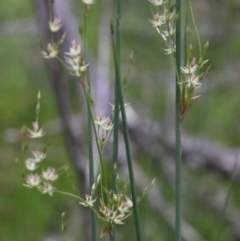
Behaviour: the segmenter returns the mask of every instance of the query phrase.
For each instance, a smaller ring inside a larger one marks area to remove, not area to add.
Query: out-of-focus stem
[[[182,208],[182,189],[181,180],[182,158],[181,135],[181,115],[180,104],[181,98],[180,87],[179,83],[181,80],[181,76],[180,69],[182,57],[182,36],[181,21],[182,17],[181,4],[181,0],[176,0],[176,10],[178,17],[176,24],[176,79],[175,83],[176,89],[176,101],[175,106],[176,110],[175,123],[175,168],[176,171],[175,182],[176,193],[175,198],[175,208],[176,214],[175,212],[176,217],[175,222],[175,241],[181,241],[182,237],[181,230]]]

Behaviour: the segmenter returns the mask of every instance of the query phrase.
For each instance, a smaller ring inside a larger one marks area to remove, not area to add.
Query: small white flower
[[[105,205],[104,203],[101,203],[100,208],[101,209],[99,209],[101,213],[103,213],[104,216],[108,217],[109,215],[109,210]]]
[[[67,63],[69,65],[70,69],[74,70],[72,71],[77,71],[80,67],[80,57],[79,55],[75,55],[77,56],[65,57],[66,64]]]
[[[32,151],[35,161],[38,163],[45,159],[46,158],[46,154],[42,152],[38,151]]]
[[[87,65],[83,65],[78,68],[78,69],[73,72],[73,75],[77,77],[81,77],[87,70],[89,66],[89,64],[85,64]]]
[[[101,128],[105,130],[106,131],[111,131],[112,130],[114,125],[112,123],[109,117],[108,116],[105,120],[105,124],[104,122],[102,126],[101,124]]]
[[[39,185],[41,182],[41,177],[37,174],[29,174],[27,177],[26,184],[27,182],[28,187],[35,187],[39,186]]]
[[[112,209],[110,209],[107,207],[106,206],[106,205],[102,203],[100,207],[100,211],[104,216],[104,217],[108,223],[113,223],[115,218],[116,218],[117,214],[117,212]]]
[[[166,20],[164,16],[163,15],[159,15],[159,13],[157,13],[154,15],[154,19],[153,20],[149,20],[153,25],[155,27],[159,27],[164,24],[165,24]]]
[[[186,67],[180,67],[183,74],[190,74],[190,75],[195,73],[197,71],[198,67],[197,63],[196,65],[196,60],[194,57],[193,60],[190,62],[188,62]]]
[[[115,220],[113,220],[115,224],[124,224],[122,221],[125,216],[124,213],[122,213],[120,214],[113,219]]]
[[[47,49],[46,51],[42,51],[43,57],[47,59],[52,58],[56,58],[58,54],[59,51],[57,47],[56,46],[52,46],[50,43],[47,45]]]
[[[50,166],[47,170],[42,172],[42,176],[45,180],[49,181],[53,181],[57,179],[58,178],[58,174],[57,174],[55,169],[51,167]]]
[[[72,44],[69,50],[70,51],[66,53],[67,55],[74,56],[79,55],[81,53],[81,49],[80,44],[76,44],[75,40],[74,40],[70,43]]]
[[[42,193],[45,194],[50,194],[48,195],[52,196],[54,191],[54,187],[49,183],[48,182],[44,182],[44,184],[42,188]]]
[[[195,66],[190,67],[192,66],[184,67],[180,67],[183,74],[194,74],[196,71],[198,67],[197,65],[193,65]]]
[[[186,81],[184,81],[188,84],[186,84],[188,88],[199,88],[203,85],[199,82],[199,77],[194,75],[193,73],[191,76],[187,76],[186,79]]]
[[[30,134],[30,138],[39,138],[43,136],[44,136],[45,133],[44,133],[42,128],[40,129],[37,122],[33,122],[32,124],[33,126],[33,130],[28,129],[28,130]]]
[[[49,22],[49,27],[52,32],[57,32],[62,27],[61,20],[60,18],[56,18],[55,16],[54,20]]]
[[[166,0],[167,1],[161,0],[148,0],[155,6],[159,6],[164,4],[168,1]]]
[[[94,121],[96,125],[97,125],[101,126],[105,124],[106,120],[107,119],[103,117],[101,113],[100,114],[96,116],[96,120]]]
[[[126,198],[126,202],[122,202],[118,208],[118,210],[122,213],[130,212],[129,211],[129,207],[130,209],[133,205],[132,201],[127,197]]]
[[[127,206],[125,202],[122,202],[118,208],[118,211],[119,209],[120,213],[124,213],[128,211],[128,204]]]
[[[89,5],[93,4],[95,1],[93,0],[82,0],[84,4]]]
[[[69,57],[65,57],[65,60],[66,62],[69,66],[70,70],[72,70],[72,75],[79,77],[81,77],[82,76],[84,72],[86,72],[89,66],[89,64],[84,64],[84,62],[81,62],[81,59],[79,55],[73,56],[75,55]]]
[[[26,167],[29,171],[32,171],[36,169],[37,167],[37,163],[35,159],[33,158],[29,158],[25,161]]]
[[[80,202],[78,203],[86,207],[91,206],[93,206],[93,204],[96,200],[97,199],[93,200],[92,201],[92,197],[89,195],[85,194],[86,201],[84,202]]]

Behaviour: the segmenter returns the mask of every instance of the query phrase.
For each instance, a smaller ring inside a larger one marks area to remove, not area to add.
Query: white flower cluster
[[[116,224],[124,224],[123,221],[128,218],[131,214],[131,210],[129,210],[133,207],[133,203],[131,199],[125,194],[126,190],[120,190],[117,188],[116,193],[110,190],[104,189],[104,193],[105,195],[100,198],[99,208],[98,209],[94,207],[94,203],[96,202],[97,198],[95,200],[93,197],[97,188],[99,184],[102,185],[101,180],[101,176],[99,175],[97,179],[96,183],[93,184],[91,188],[91,195],[86,194],[84,199],[80,202],[78,203],[85,207],[89,207],[95,214],[99,220],[100,220],[104,223],[104,227],[107,227],[108,227],[108,231],[111,235],[111,230],[113,225]],[[116,172],[117,177],[117,181],[120,185],[120,181],[117,173]],[[101,237],[105,234],[106,230],[104,229]]]
[[[101,200],[99,210],[102,215],[100,215],[101,218],[103,222],[111,225],[114,224],[124,224],[123,221],[125,219],[131,214],[130,208],[133,206],[131,199],[126,196],[125,195],[125,200],[123,200],[122,195],[118,194],[119,195],[115,194],[113,196],[114,205],[113,203],[110,208],[102,201]],[[85,197],[87,199],[79,203],[85,207],[93,207],[93,205],[96,200],[92,200],[92,196],[86,194]]]
[[[98,141],[100,145],[101,148],[103,148],[106,143],[109,139],[110,137],[114,126],[112,122],[111,121],[110,117],[103,117],[102,114],[98,114],[100,115],[96,116],[95,123],[97,125],[98,137]]]
[[[196,58],[193,58],[191,61],[187,62],[187,63],[186,67],[181,67],[181,71],[184,77],[184,79],[182,83],[183,84],[189,89],[193,89],[201,87],[202,84],[200,82],[203,77],[206,73],[206,72],[201,73],[203,74],[199,74],[200,69],[209,61],[207,60],[203,61],[200,65],[200,67],[196,62]]]
[[[85,207],[93,207],[93,204],[96,200],[97,199],[93,200],[92,201],[92,196],[87,194],[85,194],[85,201],[79,202],[79,204],[83,205]]]
[[[44,152],[37,150],[33,151],[32,152],[32,157],[27,158],[25,161],[25,165],[28,172],[26,176],[26,183],[23,185],[30,188],[36,188],[44,194],[45,193],[50,194],[48,195],[53,196],[54,188],[52,184],[58,177],[58,175],[56,171],[53,167],[49,167],[45,170],[40,173],[33,173],[40,165],[46,157],[46,155]],[[34,138],[38,139],[42,137],[44,134],[43,129],[39,127],[38,122],[33,122],[33,130],[28,129],[29,135],[30,138]]]
[[[173,26],[175,25],[171,23],[171,22],[175,14],[174,10],[169,11],[164,4],[168,1],[158,0],[149,0],[155,7],[159,7],[162,14],[158,14],[160,13],[158,12],[154,15],[152,20],[149,20],[156,29],[164,41],[167,47],[168,48],[164,49],[165,53],[168,55],[173,54],[176,52],[176,48],[174,42],[174,37],[175,29]]]
[[[110,208],[106,206],[102,201],[100,207],[100,212],[101,212],[104,218],[106,223],[113,224],[124,224],[123,221],[125,219],[131,214],[131,211],[129,210],[133,205],[132,201],[126,196],[124,201],[121,196],[121,200],[118,201],[117,204],[113,204]],[[114,193],[114,198],[115,196],[118,200],[117,196],[120,196],[115,194]]]
[[[58,43],[51,42],[53,43],[48,43],[45,51],[42,51],[42,54],[44,58],[49,59],[53,58],[57,58],[59,51],[60,46],[62,43],[62,41],[65,36],[64,34],[62,38]],[[52,34],[53,33],[58,32],[61,28],[62,26],[61,19],[55,17],[54,19],[49,21],[49,28]]]
[[[75,40],[73,40],[70,47],[69,52],[66,53],[67,57],[66,55],[65,60],[70,70],[71,74],[77,77],[81,77],[87,70],[89,66],[89,64],[85,64],[85,63],[82,58],[81,53],[81,49],[79,44],[76,44]]]
[[[196,88],[201,87],[202,84],[199,81],[199,77],[196,73],[198,69],[198,65],[196,64],[196,60],[195,58],[190,62],[188,62],[186,67],[181,67],[182,74],[184,75],[185,79],[186,80],[182,82],[185,83],[186,87],[189,88],[195,89]]]
[[[28,130],[30,134],[30,136],[28,137],[33,138],[42,138],[40,137],[44,136],[45,133],[44,133],[42,128],[39,128],[38,122],[34,122],[32,123],[33,127],[33,130],[29,129]]]
[[[66,54],[65,59],[65,61],[67,65],[64,64],[69,70],[71,74],[77,77],[82,77],[83,75],[87,70],[89,66],[89,64],[85,64],[85,63],[82,58],[80,44],[76,44],[75,40],[72,40],[69,52],[65,53]],[[54,38],[52,37],[52,43],[48,43],[45,51],[41,51],[44,58],[49,59],[54,58],[58,58],[63,64],[63,62],[58,56],[59,51],[62,44],[65,38],[66,34],[63,34],[62,39],[61,37],[60,41],[56,42],[53,40]],[[51,21],[49,23],[49,28],[52,34],[60,30],[62,26],[61,19],[56,17]],[[83,2],[87,5],[93,4],[93,1],[89,0]]]
[[[208,72],[210,66],[205,69],[207,70],[202,69],[209,60],[204,60],[205,52],[208,47],[208,42],[204,45],[203,52],[201,46],[199,46],[199,53],[198,62],[193,56],[192,46],[189,42],[190,30],[186,27],[186,32],[185,45],[186,49],[185,51],[186,55],[184,57],[185,60],[184,65],[186,66],[181,66],[178,74],[178,83],[180,86],[180,108],[182,119],[191,105],[192,100],[197,99],[201,95],[193,96],[195,89],[201,87],[201,81]],[[170,2],[167,3],[168,0],[149,0],[154,7],[158,8],[158,12],[153,15],[153,19],[150,21],[159,34],[163,40],[166,47],[164,50],[166,55],[173,55],[174,58],[176,58],[176,40],[175,36],[176,28],[176,21],[178,21],[178,14],[176,14],[176,6]]]

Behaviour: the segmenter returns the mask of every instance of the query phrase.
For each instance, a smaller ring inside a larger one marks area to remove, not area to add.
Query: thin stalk
[[[117,87],[119,98],[120,108],[122,117],[122,121],[124,140],[128,165],[129,176],[131,193],[132,194],[133,208],[133,213],[135,224],[136,231],[137,241],[141,241],[142,239],[141,233],[140,230],[140,221],[138,209],[137,194],[136,196],[135,184],[133,168],[132,163],[132,159],[131,155],[129,137],[128,132],[128,128],[126,115],[124,103],[122,85],[120,79],[120,71],[117,60],[117,50],[114,37],[113,28],[111,25],[111,36],[113,52],[114,61],[114,65],[117,76],[119,76],[116,80],[118,80],[117,83]]]
[[[107,184],[106,179],[103,163],[103,161],[101,149],[99,144],[97,132],[92,111],[92,107],[90,98],[88,95],[85,84],[81,85],[83,86],[84,95],[87,103],[88,112],[89,114],[92,126],[95,138],[96,138],[96,143],[99,156],[100,162],[100,167],[101,179],[100,183],[101,187],[101,196],[104,201],[103,190],[103,180],[105,183],[105,188]]]
[[[69,196],[75,198],[84,203],[93,211],[98,218],[101,218],[98,213],[94,208],[95,207],[93,207],[89,205],[88,204],[85,200],[78,196],[71,193],[66,192],[57,190],[55,190],[55,192],[63,195]]]
[[[196,33],[198,41],[199,49],[199,55],[201,58],[202,54],[201,41],[199,33],[197,27],[195,19],[193,12],[192,5],[191,6],[191,1],[189,0],[188,3],[189,1],[189,6],[192,19],[193,23]]]
[[[182,192],[181,177],[182,159],[181,136],[181,114],[180,105],[181,97],[180,86],[178,82],[181,82],[180,68],[182,60],[182,40],[181,21],[182,17],[181,4],[181,0],[176,0],[176,10],[178,17],[176,24],[176,81],[175,85],[176,89],[176,101],[175,106],[176,110],[175,123],[175,167],[176,174],[175,179],[175,186],[176,190],[175,201],[175,241],[181,241],[182,237],[181,230],[182,206]]]
[[[120,46],[121,48],[120,39],[121,41],[120,36],[120,31],[121,15],[121,2],[120,0],[116,0],[116,48],[117,58],[119,62],[119,67],[120,65],[120,54],[121,50]]]
[[[49,0],[49,19],[50,17],[49,21],[52,22],[53,20],[53,13],[52,8],[54,1]],[[53,45],[54,41],[53,34],[51,30],[51,42]]]
[[[191,54],[187,47],[189,42],[189,35],[187,26],[189,19],[188,21],[189,17],[189,5],[187,5],[186,14],[185,25],[184,40],[185,38],[184,47],[184,61],[183,59],[184,66],[185,66],[188,59],[190,59],[191,56],[189,55]]]
[[[119,99],[118,90],[117,85],[118,87],[118,81],[120,81],[120,77],[115,68],[115,92],[114,111],[114,120],[113,139],[113,158],[112,156],[113,168],[114,168],[117,163],[118,157],[118,143],[119,121],[119,110],[120,112],[119,103]],[[112,187],[115,192],[116,192],[116,174],[117,173],[113,172],[112,183]],[[110,240],[113,241],[115,241],[115,226],[114,224],[112,232],[112,236],[110,236]],[[120,67],[119,62],[119,58],[117,61],[117,62],[119,69]]]
[[[118,156],[118,140],[119,122],[119,100],[117,92],[117,85],[116,87],[117,80],[115,80],[115,96],[114,113],[114,122],[113,139],[113,155],[112,159],[113,163],[113,169],[116,164],[117,164]],[[113,172],[113,176],[112,180],[113,182],[112,187],[115,192],[116,190],[116,177],[115,172]],[[116,77],[117,79],[117,74]]]
[[[118,88],[118,84],[121,80],[120,73],[115,67],[115,92],[114,113],[114,120],[113,141],[113,168],[116,168],[114,167],[117,163],[118,157],[118,141],[119,121],[119,99]],[[120,70],[120,31],[121,11],[121,4],[120,0],[116,0],[116,50],[117,54],[116,59],[116,65],[118,66],[118,70]],[[112,236],[110,236],[110,241],[115,241],[116,237],[116,229],[115,225],[113,225],[112,232]],[[116,193],[116,175],[114,171],[113,173],[113,179],[112,177],[113,185],[113,189]]]
[[[90,190],[91,192],[91,188],[94,183],[94,168],[93,149],[93,136],[92,131],[91,114],[89,108],[87,108],[88,112],[88,147],[89,167],[89,180]],[[83,20],[84,26],[84,35],[83,33],[84,41],[83,40],[84,47],[84,59],[86,59],[87,53],[87,49],[86,45],[87,39],[87,15],[88,9],[86,5],[84,7],[84,22]],[[91,227],[92,241],[97,241],[96,223],[96,219],[93,211],[91,211]],[[87,82],[89,87],[89,91],[91,94],[91,86],[89,72],[88,70],[87,75]]]
[[[80,201],[85,201],[85,200],[76,195],[75,195],[71,193],[66,192],[57,190],[54,191],[60,194],[67,195],[65,196],[70,196],[79,200]]]
[[[91,188],[94,183],[94,167],[93,150],[93,143],[92,132],[91,117],[88,109],[88,147],[89,165],[89,177],[90,191],[91,189]],[[97,241],[96,224],[96,219],[94,214],[92,210],[91,212],[91,225],[92,241]]]
[[[114,166],[117,162],[118,156],[118,140],[119,122],[119,110],[120,112],[119,104],[118,85],[118,81],[119,83],[121,79],[120,75],[120,71],[118,71],[118,73],[115,67],[115,93],[114,112],[114,125],[113,136],[114,140],[113,145],[113,162]],[[116,63],[118,67],[119,70],[120,70],[120,30],[121,10],[121,5],[120,0],[116,0]],[[116,190],[116,176],[114,173],[113,178],[113,190]]]

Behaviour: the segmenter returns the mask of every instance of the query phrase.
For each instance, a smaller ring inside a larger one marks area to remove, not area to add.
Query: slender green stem
[[[89,205],[86,201],[87,200],[85,200],[78,196],[71,193],[66,192],[57,190],[55,190],[55,192],[60,194],[72,197],[77,199],[82,202],[86,204],[87,206],[88,207],[94,212],[97,217],[101,219],[101,217],[98,213],[94,208],[94,207]]]
[[[120,40],[121,42],[120,35],[120,31],[121,15],[121,0],[116,0],[116,15],[117,13],[116,20],[116,46],[117,58],[119,62],[119,68],[120,66],[120,55],[121,50],[120,46],[121,48]]]
[[[184,57],[183,61],[184,65],[185,66],[188,59],[190,59],[191,55],[190,57],[191,53],[188,48],[189,41],[189,37],[188,28],[187,28],[189,20],[188,21],[189,17],[189,5],[187,5],[186,16],[185,22],[184,35],[185,42],[184,43]]]
[[[94,167],[93,150],[93,138],[92,131],[91,114],[89,108],[88,110],[88,147],[89,165],[89,177],[90,191],[91,189],[91,188],[94,183]],[[96,224],[96,220],[95,216],[93,212],[91,212],[91,223],[92,241],[97,241]],[[88,81],[89,87],[90,85],[89,74],[88,76]],[[93,196],[92,198],[94,198]]]
[[[101,187],[101,196],[104,201],[103,194],[103,181],[105,181],[105,188],[106,186],[106,182],[105,178],[106,178],[104,170],[102,155],[101,149],[100,146],[98,139],[98,137],[96,127],[94,121],[93,112],[92,114],[91,96],[89,96],[89,91],[88,93],[86,89],[86,85],[84,82],[83,87],[84,94],[87,104],[88,111],[92,126],[94,133],[94,135],[96,139],[96,143],[99,156],[100,161],[100,165],[101,171],[100,170],[101,175],[101,179],[100,183]]]
[[[113,28],[112,26],[111,36],[114,59],[114,65],[117,76],[119,76],[119,77],[115,79],[119,81],[117,83],[117,87],[119,98],[120,108],[122,117],[122,121],[124,140],[125,146],[128,165],[129,176],[131,193],[132,194],[133,208],[133,212],[135,224],[137,240],[140,241],[142,240],[142,238],[140,230],[140,221],[138,209],[137,194],[136,196],[135,184],[133,168],[132,163],[132,159],[131,155],[129,137],[128,132],[128,128],[126,115],[124,103],[122,85],[121,86],[120,76],[120,72],[119,67],[117,61],[117,50],[114,37]]]
[[[57,190],[54,191],[57,192],[57,193],[65,195],[70,196],[79,200],[80,201],[85,201],[85,200],[76,195],[75,195],[71,193],[66,192]]]
[[[94,168],[93,149],[93,143],[92,128],[91,111],[88,107],[88,147],[89,167],[89,179],[90,191],[91,189],[91,188],[94,183]],[[86,6],[84,6],[84,22],[83,20],[84,27],[83,41],[84,53],[84,59],[86,59],[87,53],[87,49],[86,45],[87,39],[87,14],[88,10]],[[96,220],[95,215],[93,211],[91,211],[91,227],[92,241],[97,241],[96,222]],[[89,72],[88,70],[87,75],[87,81],[89,88],[89,93],[91,93],[91,86]]]
[[[118,159],[118,141],[119,121],[119,100],[118,87],[118,83],[121,79],[120,75],[120,71],[118,71],[117,71],[115,67],[115,92],[114,113],[114,124],[113,139],[114,137],[113,146],[113,169],[116,164]],[[121,11],[121,4],[120,0],[116,0],[116,65],[117,65],[119,70],[120,70],[120,45],[121,47],[120,40],[120,31]],[[115,241],[116,237],[116,228],[113,224],[112,235],[110,238],[111,241]],[[114,171],[113,174],[113,189],[116,193],[116,175]]]
[[[202,55],[202,52],[201,41],[199,33],[197,27],[193,12],[192,6],[191,4],[191,0],[188,0],[189,4],[190,11],[193,23],[196,33],[198,41],[199,49],[199,57],[203,56]]]
[[[175,201],[175,213],[176,217],[175,222],[175,241],[181,241],[182,236],[181,233],[181,229],[182,207],[182,192],[181,177],[182,159],[181,136],[181,112],[180,105],[181,97],[180,86],[178,82],[181,82],[180,68],[182,60],[182,36],[181,21],[182,17],[181,4],[181,0],[177,0],[176,3],[176,11],[178,15],[178,17],[176,25],[176,68],[176,101],[175,106],[176,110],[175,123],[175,165],[176,170],[175,183],[176,192]]]
[[[120,111],[119,104],[119,98],[117,84],[118,86],[117,82],[121,80],[117,80],[117,78],[121,78],[120,77],[117,73],[115,68],[115,93],[114,110],[114,121],[113,140],[113,155],[112,159],[113,163],[113,168],[115,168],[116,163],[117,165],[118,155],[118,141],[119,123],[119,109]],[[116,191],[116,174],[117,173],[113,172],[112,183],[112,187],[114,191],[115,193]],[[112,231],[111,241],[114,241],[115,239],[115,224]],[[119,61],[118,62],[119,64]]]
[[[120,75],[120,70],[118,73],[115,67],[115,93],[114,112],[114,125],[113,136],[114,140],[113,145],[113,162],[114,166],[117,162],[118,158],[118,140],[119,122],[119,109],[120,111],[119,104],[118,86],[118,82],[119,82],[121,78]],[[116,60],[118,68],[119,70],[120,68],[120,30],[121,10],[121,4],[119,0],[116,0],[116,51],[117,53]],[[113,174],[113,190],[116,190],[116,176],[114,171]]]
[[[84,57],[86,58],[87,49],[86,45],[87,39],[87,22],[88,10],[88,6],[84,4],[84,8],[83,21],[83,43]]]
[[[88,148],[89,156],[89,178],[90,190],[94,182],[94,166],[93,153],[92,136],[92,131],[91,120],[89,116],[88,117],[88,138],[89,136],[88,142],[89,150]],[[96,220],[93,210],[91,213],[91,225],[92,241],[96,241],[97,240],[96,225]],[[92,198],[94,198],[93,196]]]

